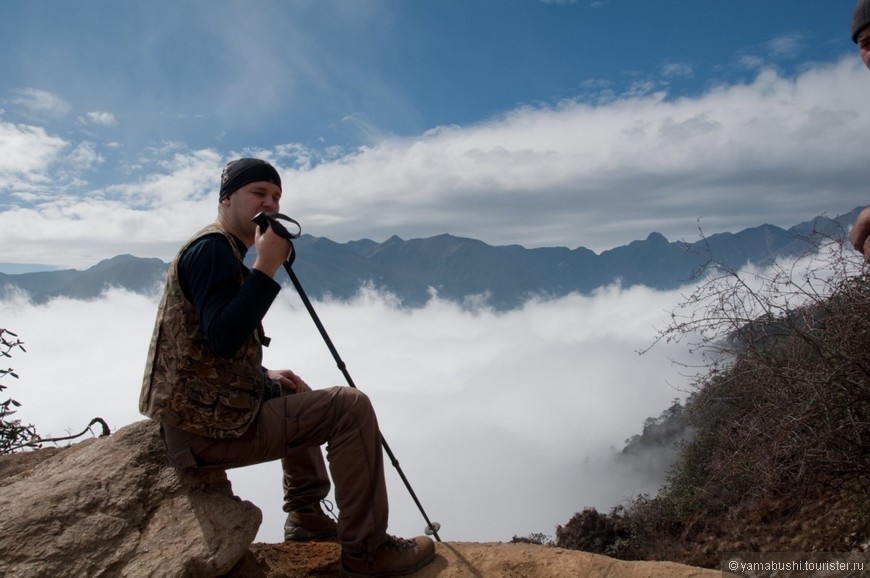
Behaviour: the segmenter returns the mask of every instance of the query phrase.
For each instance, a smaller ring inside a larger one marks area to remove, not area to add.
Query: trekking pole
[[[345,364],[327,333],[292,267],[296,254],[294,248],[290,255],[283,265],[291,281],[336,363],[351,388],[358,389],[349,373]],[[301,225],[295,220],[280,213],[269,213],[261,212],[254,217],[253,222],[257,224],[263,232],[268,225],[277,234],[290,242],[301,235]],[[434,536],[437,541],[441,542],[438,532],[440,524],[436,522],[431,522],[393,452],[381,432],[381,443],[384,450],[399,475],[426,523],[425,534]],[[295,224],[299,231],[292,235],[283,224],[277,220],[285,220]]]

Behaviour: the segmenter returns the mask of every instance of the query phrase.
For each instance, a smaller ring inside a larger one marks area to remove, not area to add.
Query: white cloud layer
[[[315,303],[318,313],[356,384],[372,398],[385,436],[431,519],[441,523],[443,540],[509,540],[512,536],[541,532],[550,534],[584,506],[607,508],[640,492],[653,492],[660,481],[627,467],[621,469],[611,458],[628,437],[640,432],[645,418],[658,415],[676,397],[683,397],[683,381],[669,360],[683,355],[678,347],[660,347],[641,357],[635,351],[650,344],[655,329],[679,296],[640,288],[623,291],[611,288],[591,297],[572,296],[552,302],[532,303],[514,312],[466,311],[438,300],[421,310],[399,310],[381,296],[365,293],[354,304]],[[94,416],[104,417],[113,430],[142,418],[137,411],[139,388],[156,308],[156,300],[115,291],[92,302],[57,300],[36,308],[17,298],[0,302],[0,325],[20,334],[27,350],[8,361],[21,377],[9,383],[11,395],[23,404],[19,418],[36,425],[42,435],[62,435],[81,430]],[[274,342],[266,352],[267,367],[292,367],[314,387],[344,385],[342,376],[297,296],[290,290],[282,292],[264,323]],[[281,542],[283,522],[280,465],[275,463],[230,471],[236,494],[257,504],[265,514],[258,541]],[[392,466],[386,463],[391,507],[390,532],[402,535],[420,534],[425,524]]]
[[[36,262],[83,268],[122,252],[168,260],[181,240],[214,216],[218,175],[227,158],[255,153],[272,159],[282,171],[285,193],[282,209],[302,222],[304,232],[343,241],[365,238],[384,240],[394,234],[409,238],[448,233],[477,238],[493,244],[585,246],[597,251],[622,245],[657,230],[672,240],[696,240],[699,219],[706,233],[742,230],[765,222],[786,227],[820,214],[836,216],[868,202],[865,151],[870,148],[869,111],[864,100],[870,78],[855,57],[832,63],[809,65],[795,78],[782,77],[773,69],[764,69],[748,84],[722,85],[694,97],[669,98],[665,93],[647,92],[632,96],[567,100],[555,106],[522,106],[504,115],[469,126],[442,126],[410,138],[391,137],[353,151],[317,150],[291,141],[262,150],[190,150],[175,142],[142,153],[135,165],[112,166],[112,148],[89,139],[83,143],[45,131],[40,125],[0,123],[0,181],[0,245],[15,248],[3,257],[10,262]],[[101,182],[101,171],[112,167],[117,177],[112,183]]]

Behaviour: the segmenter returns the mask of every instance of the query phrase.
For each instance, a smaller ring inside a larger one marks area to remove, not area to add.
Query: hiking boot
[[[346,578],[362,578],[402,576],[416,572],[431,562],[435,556],[435,543],[426,536],[419,536],[413,539],[402,539],[387,535],[387,540],[379,546],[373,555],[341,553],[341,577]]]
[[[328,516],[317,506],[309,509],[292,511],[288,515],[284,527],[284,541],[305,541],[318,540],[337,541],[337,524],[332,518]]]

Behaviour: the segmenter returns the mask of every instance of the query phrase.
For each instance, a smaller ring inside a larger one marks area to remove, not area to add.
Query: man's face
[[[870,69],[870,26],[863,29],[859,34],[857,38],[857,43],[862,60],[869,71]]]
[[[224,206],[224,210],[232,225],[233,232],[244,241],[252,243],[256,226],[251,220],[260,212],[278,212],[280,208],[281,190],[277,185],[267,181],[258,181],[246,185],[238,189],[221,202]]]

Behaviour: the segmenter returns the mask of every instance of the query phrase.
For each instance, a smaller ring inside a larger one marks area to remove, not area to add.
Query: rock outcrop
[[[224,471],[204,473],[182,472],[167,465],[158,426],[147,419],[122,428],[110,436],[84,441],[68,447],[0,456],[0,576],[23,578],[70,576],[105,577],[212,577],[225,574],[247,553],[263,518],[259,508],[234,496]]]
[[[149,419],[131,424],[106,437],[84,441],[65,448],[51,448],[0,456],[0,578],[112,577],[139,578],[149,577],[310,578],[339,575],[340,545],[328,542],[252,544],[263,516],[257,507],[234,496],[224,471],[200,473],[178,471],[166,465],[164,448],[157,426]],[[620,578],[710,578],[723,575],[718,571],[665,562],[628,562],[590,553],[521,543],[444,543],[438,543],[436,560],[413,576],[417,578],[550,578],[578,576]]]

